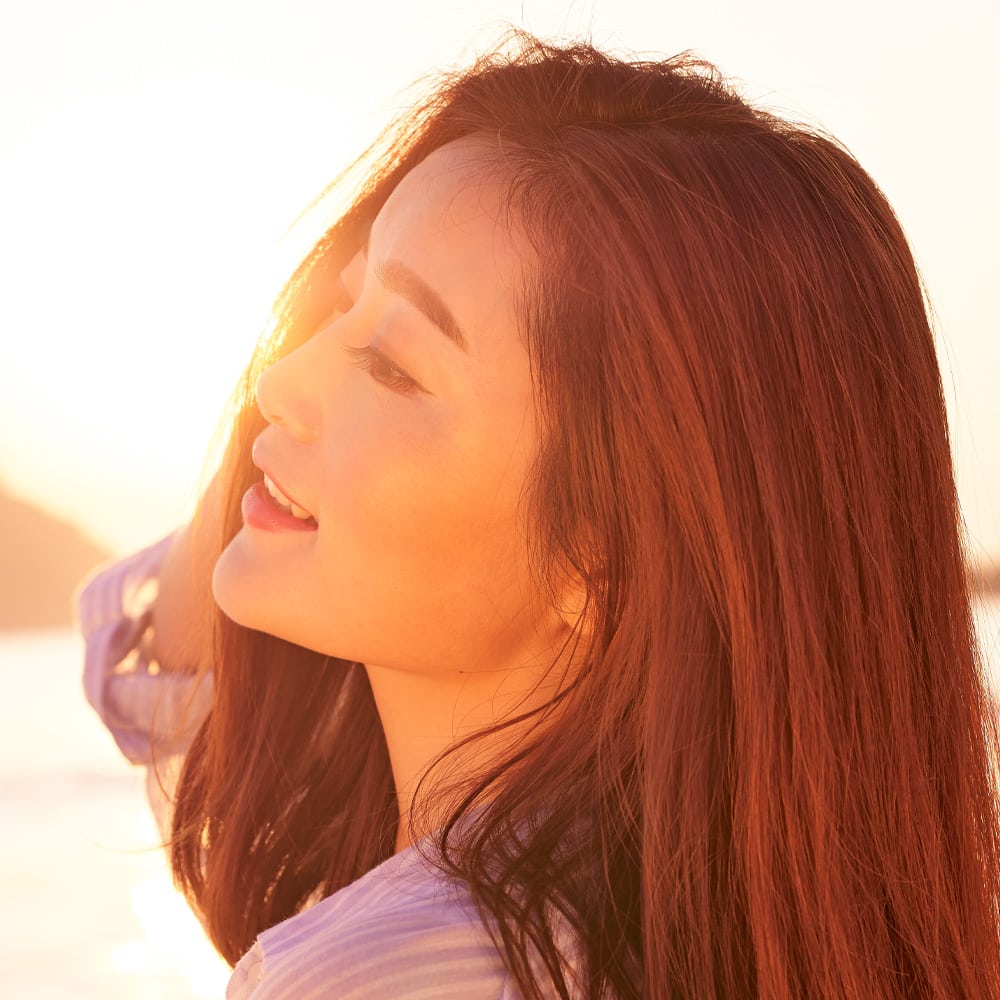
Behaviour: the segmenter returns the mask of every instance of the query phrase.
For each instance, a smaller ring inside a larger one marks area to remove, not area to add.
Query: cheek
[[[516,555],[523,545],[517,519],[517,502],[526,472],[523,455],[515,448],[465,424],[415,418],[391,421],[382,418],[356,422],[349,432],[327,438],[339,443],[327,451],[320,523],[326,570],[342,584],[395,592],[404,600],[431,598],[433,590],[440,598],[473,589],[477,592],[508,586],[523,561]]]

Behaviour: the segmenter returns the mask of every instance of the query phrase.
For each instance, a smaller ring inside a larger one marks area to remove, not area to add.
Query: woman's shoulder
[[[516,1000],[521,996],[513,985],[498,951],[467,890],[448,879],[413,846],[392,857],[340,891],[260,935],[252,950],[239,961],[227,990],[227,1000],[290,1000],[294,997],[337,997],[343,1000],[371,1000],[394,997],[409,1000],[442,1000],[472,997]]]

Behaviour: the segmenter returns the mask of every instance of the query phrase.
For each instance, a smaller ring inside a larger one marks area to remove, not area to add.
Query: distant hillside
[[[0,630],[69,625],[72,620],[70,601],[73,589],[90,569],[109,558],[108,553],[89,540],[75,527],[7,494],[0,487]]]

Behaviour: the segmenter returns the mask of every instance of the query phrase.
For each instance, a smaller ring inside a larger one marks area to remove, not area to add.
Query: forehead
[[[374,220],[369,240],[369,257],[376,266],[389,261],[400,262],[420,276],[448,305],[469,341],[470,355],[485,351],[518,329],[515,304],[530,262],[526,242],[512,225],[504,203],[506,185],[498,163],[499,146],[487,138],[473,137],[452,142],[432,152],[400,181]]]

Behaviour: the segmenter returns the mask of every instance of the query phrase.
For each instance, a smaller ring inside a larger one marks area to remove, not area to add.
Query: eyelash
[[[397,393],[406,395],[423,390],[419,384],[378,350],[369,345],[359,348],[344,346],[353,365],[365,372],[378,383]]]

